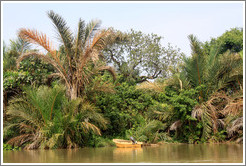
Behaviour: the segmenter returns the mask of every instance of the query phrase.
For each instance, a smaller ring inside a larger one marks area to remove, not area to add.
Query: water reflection
[[[243,145],[211,144],[194,145],[184,144],[167,144],[157,147],[131,148],[116,148],[112,147],[102,148],[91,148],[73,149],[67,150],[63,149],[51,150],[34,150],[12,151],[3,151],[3,162],[6,163],[133,163],[137,162],[154,163],[222,163],[243,163]]]

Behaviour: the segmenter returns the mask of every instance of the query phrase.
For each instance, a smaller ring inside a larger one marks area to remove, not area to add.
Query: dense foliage
[[[170,45],[166,48],[160,45],[161,37],[154,34],[145,34],[139,31],[132,30],[126,33],[121,32],[111,29],[104,30],[99,28],[99,21],[92,21],[85,25],[84,20],[79,20],[77,35],[72,34],[63,18],[51,10],[48,15],[54,24],[62,42],[58,50],[52,48],[48,39],[44,34],[28,29],[21,29],[19,33],[20,39],[12,41],[10,46],[4,45],[3,56],[4,118],[4,149],[18,149],[19,147],[27,149],[48,148],[72,148],[88,146],[98,147],[105,146],[114,146],[112,139],[117,138],[128,139],[131,135],[138,141],[142,141],[146,143],[171,142],[197,143],[234,141],[240,144],[243,140],[243,50],[242,29],[234,28],[226,32],[218,38],[202,43],[193,35],[188,36],[192,51],[191,55],[186,57],[179,50]],[[36,44],[46,49],[47,54],[42,54],[37,50],[31,49],[31,44]],[[116,72],[108,65],[115,65]]]
[[[132,29],[130,30],[132,31],[123,33],[124,32],[118,32],[121,37],[112,45],[104,50],[104,55],[108,63],[112,63],[115,67],[118,72],[123,75],[124,81],[136,83],[140,83],[145,81],[149,79],[155,79],[159,77],[167,77],[171,75],[168,69],[171,66],[176,67],[179,62],[184,55],[179,49],[174,47],[169,43],[167,47],[163,47],[161,44],[162,37],[155,34],[145,34],[140,31],[136,31]]]

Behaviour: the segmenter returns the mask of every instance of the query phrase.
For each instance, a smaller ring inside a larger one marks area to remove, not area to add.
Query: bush
[[[103,94],[97,95],[96,104],[102,111],[105,117],[109,119],[110,120],[110,124],[108,125],[108,129],[103,133],[107,135],[107,136],[111,136],[115,137],[119,136],[121,137],[125,137],[125,131],[133,127],[135,123],[136,124],[139,124],[142,119],[141,117],[142,117],[144,113],[152,103],[152,101],[151,96],[142,92],[139,90],[137,90],[135,86],[128,85],[127,83],[122,83],[122,84],[116,87],[115,90],[116,92],[113,94]]]
[[[90,138],[90,140],[88,144],[88,146],[93,147],[104,147],[115,146],[115,143],[111,140],[113,139],[106,138],[102,138],[104,137],[98,136],[93,134]]]
[[[3,150],[20,150],[21,148],[22,147],[14,146],[7,144],[4,143],[3,146]]]

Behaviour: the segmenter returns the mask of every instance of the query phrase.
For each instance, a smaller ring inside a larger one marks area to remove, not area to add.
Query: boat
[[[133,142],[129,140],[116,139],[113,139],[113,142],[116,144],[117,148],[141,148],[143,144],[142,142],[138,142],[135,144],[131,143]]]

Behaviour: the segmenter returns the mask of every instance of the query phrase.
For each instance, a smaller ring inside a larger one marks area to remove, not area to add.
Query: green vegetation
[[[122,32],[111,29],[99,29],[100,21],[92,21],[87,24],[81,19],[79,21],[77,35],[72,34],[64,19],[51,10],[48,14],[58,33],[62,45],[57,49],[53,48],[47,36],[34,30],[24,29],[19,30],[19,38],[15,41],[11,41],[11,45],[3,47],[3,72],[4,104],[4,149],[32,149],[75,148],[89,146],[94,147],[115,146],[111,139],[117,138],[128,139],[131,135],[138,141],[149,143],[168,142],[199,143],[230,142],[243,143],[243,46],[242,29],[234,28],[215,39],[202,43],[193,35],[188,36],[192,51],[191,56],[186,56],[178,49],[170,45],[166,48],[160,45],[161,37],[154,34],[145,34],[139,31]],[[44,54],[31,48],[33,44],[43,47],[48,53]],[[109,66],[114,64],[114,68]]]
[[[161,46],[161,41],[162,37],[158,36],[155,34],[144,34],[140,31],[134,31],[132,28],[131,31],[125,33],[119,32],[121,37],[117,40],[109,47],[104,50],[104,55],[108,63],[113,63],[116,69],[119,73],[123,75],[122,80],[133,83],[140,83],[148,80],[152,80],[158,77],[166,77],[170,75],[170,73],[168,69],[170,66],[175,67],[177,66],[184,54],[180,52],[180,50],[168,44],[167,48]]]
[[[3,146],[3,150],[20,150],[22,148],[15,146],[14,147],[8,144],[5,144],[4,142]]]

